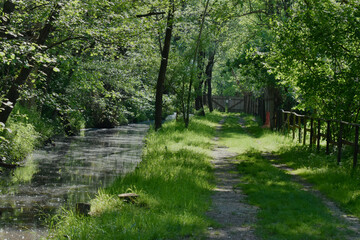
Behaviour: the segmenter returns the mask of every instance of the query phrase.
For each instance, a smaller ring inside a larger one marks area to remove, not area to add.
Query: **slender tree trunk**
[[[4,98],[11,102],[12,106],[7,105],[9,104],[2,104],[3,111],[0,114],[0,122],[6,123],[12,111],[13,107],[16,103],[20,95],[20,87],[25,83],[31,72],[34,67],[35,63],[31,60],[30,62],[31,67],[22,67],[17,78],[16,78],[6,94]],[[40,45],[44,45],[49,35],[52,31],[53,27],[52,25],[59,13],[60,5],[56,5],[55,9],[51,12],[46,24],[41,30],[38,38],[36,44]],[[32,56],[28,56],[29,60]]]
[[[212,96],[212,73],[214,64],[214,60],[216,52],[215,50],[210,54],[208,63],[206,67],[206,71],[205,71],[207,79],[206,79],[208,91],[207,98],[208,96],[208,103],[209,111],[211,112],[213,111]]]
[[[202,95],[202,99],[204,107],[206,105],[208,105],[207,102],[207,78],[204,82],[203,90]]]
[[[164,44],[162,52],[162,56],[160,68],[156,87],[156,92],[155,113],[155,130],[157,130],[161,128],[162,124],[162,111],[164,84],[165,80],[169,54],[173,27],[174,13],[174,4],[172,0],[169,9],[167,20],[167,25],[165,37]]]
[[[199,33],[194,54],[193,64],[195,64],[198,56],[198,52],[200,45],[201,37],[204,25],[205,19],[205,18],[209,4],[209,0],[207,0],[206,3],[203,15]],[[187,129],[189,124],[190,106],[190,102],[192,89],[193,79],[194,78],[193,73],[192,73],[190,77],[190,81],[188,91],[187,102],[186,106],[187,108],[185,120],[185,126]]]
[[[199,55],[200,55],[200,58],[198,62],[199,73],[198,78],[199,78],[199,82],[196,87],[195,90],[196,95],[195,102],[195,108],[199,115],[201,116],[205,116],[204,106],[203,104],[202,91],[204,80],[201,78],[203,78],[204,62],[205,54],[202,50]]]

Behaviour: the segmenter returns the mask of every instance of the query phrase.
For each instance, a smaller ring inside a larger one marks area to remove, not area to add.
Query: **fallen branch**
[[[3,159],[0,158],[0,167],[6,168],[9,169],[14,169],[18,167],[20,167],[20,165],[18,164],[11,164],[5,163],[4,164]]]
[[[16,168],[21,166],[18,164],[9,164],[2,162],[0,162],[0,167],[6,168],[9,169],[15,169]]]

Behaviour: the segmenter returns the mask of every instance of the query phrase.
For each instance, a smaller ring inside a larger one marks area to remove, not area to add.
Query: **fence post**
[[[342,136],[343,128],[343,124],[340,120],[340,126],[338,140],[338,152],[337,163],[339,164],[341,160],[342,146]]]
[[[358,153],[359,147],[358,143],[359,137],[359,127],[357,124],[355,127],[355,134],[354,149],[353,167],[353,169],[355,169],[357,164]]]
[[[317,133],[317,150],[319,153],[320,149],[320,143],[321,135],[320,137],[321,131],[320,127],[321,125],[321,121],[322,120],[318,119],[318,124],[317,128],[318,126]]]
[[[313,135],[314,131],[313,126],[314,119],[311,117],[310,122],[310,147],[312,147],[313,143]]]
[[[307,125],[306,127],[307,123],[307,118],[305,115],[304,120],[304,128],[303,141],[303,145],[306,145],[306,139]]]
[[[293,114],[293,124],[292,128],[293,134],[293,141],[295,138],[295,132],[296,118],[295,114]]]
[[[299,143],[301,143],[301,118],[302,117],[298,116],[298,120],[299,130]]]
[[[287,136],[289,134],[290,130],[290,118],[291,114],[290,113],[286,113],[287,115]]]
[[[326,153],[328,156],[330,152],[329,151],[329,146],[331,138],[330,129],[330,120],[327,120],[327,127],[326,142]]]
[[[282,111],[281,115],[281,119],[280,130],[284,130],[284,121],[285,117],[284,119],[284,114],[283,110],[280,111]]]

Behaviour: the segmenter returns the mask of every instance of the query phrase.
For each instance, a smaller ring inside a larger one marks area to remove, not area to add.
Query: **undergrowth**
[[[198,239],[210,223],[204,214],[209,207],[211,190],[213,186],[213,171],[209,156],[213,144],[212,140],[215,133],[215,127],[221,118],[220,114],[210,114],[205,118],[193,117],[188,129],[184,129],[184,124],[174,121],[164,124],[162,129],[157,132],[150,130],[146,138],[146,144],[141,162],[134,172],[116,180],[110,187],[101,191],[96,198],[91,201],[91,217],[78,216],[68,209],[51,221],[51,238],[56,239],[179,239],[184,237]],[[124,203],[116,195],[126,192],[133,192],[139,195],[134,204]]]
[[[43,118],[37,110],[33,109],[28,109],[18,104],[17,104],[12,112],[4,130],[0,134],[1,137],[0,142],[0,158],[5,161],[11,163],[22,161],[25,158],[37,147],[41,145],[44,141],[59,132],[59,124]]]

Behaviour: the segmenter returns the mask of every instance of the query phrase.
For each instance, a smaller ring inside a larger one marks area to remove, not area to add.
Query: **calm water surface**
[[[134,170],[137,164],[141,159],[143,140],[149,126],[145,124],[133,124],[112,129],[92,129],[83,131],[81,136],[54,139],[54,146],[47,146],[40,150],[35,151],[26,161],[25,167],[19,168],[13,172],[3,172],[0,176],[0,239],[26,239],[30,240],[37,239],[47,234],[44,220],[51,214],[55,213],[62,206],[68,206],[72,207],[78,202],[86,202],[96,194],[99,188],[106,187],[118,176]]]

